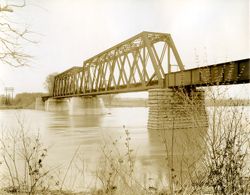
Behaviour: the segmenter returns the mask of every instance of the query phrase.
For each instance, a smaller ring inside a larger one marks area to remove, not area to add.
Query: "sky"
[[[18,25],[26,25],[35,33],[31,35],[34,40],[38,42],[37,44],[23,43],[23,47],[33,58],[29,67],[14,68],[7,65],[0,64],[0,94],[4,93],[4,87],[15,87],[15,93],[26,92],[45,92],[43,84],[47,75],[56,72],[61,72],[73,66],[82,66],[83,61],[120,42],[143,31],[150,31],[170,33],[174,41],[186,69],[198,66],[228,61],[238,60],[250,57],[250,38],[249,13],[250,7],[249,0],[38,0],[27,0],[27,5],[23,8],[14,10],[12,16]],[[244,97],[249,96],[249,85],[243,85],[244,86],[231,87],[231,93],[237,96]]]

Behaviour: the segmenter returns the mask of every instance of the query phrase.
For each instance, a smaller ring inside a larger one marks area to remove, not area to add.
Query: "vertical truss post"
[[[165,69],[163,66],[167,64],[168,73],[171,73],[171,58],[174,58],[180,70],[184,70],[184,67],[170,34],[151,32],[142,32],[90,58],[84,62],[82,67],[73,67],[56,76],[53,86],[53,96],[56,97],[61,96],[92,95],[136,91],[142,91],[154,88],[164,87]],[[164,44],[162,49],[160,46]]]
[[[178,53],[174,43],[171,37],[171,35],[168,35],[168,43],[171,48],[176,60],[180,70],[183,71],[185,69],[181,59]]]
[[[164,77],[162,76],[165,74],[160,72],[159,64],[158,64],[153,52],[152,48],[151,47],[150,41],[149,41],[146,33],[142,33],[144,43],[147,49],[151,60],[154,68],[155,73],[158,79],[158,83],[160,87],[163,87],[163,79]]]

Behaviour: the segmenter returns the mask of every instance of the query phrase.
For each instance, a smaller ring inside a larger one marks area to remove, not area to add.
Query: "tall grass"
[[[208,117],[208,127],[207,131],[201,127],[199,122],[196,118],[202,114],[197,107],[201,106],[188,97],[184,91],[178,91],[179,95],[189,104],[192,105],[188,111],[184,114],[189,115],[191,114],[194,119],[195,128],[200,132],[196,136],[201,138],[199,139],[195,138],[191,138],[189,144],[194,145],[197,150],[200,150],[200,156],[196,157],[193,162],[186,165],[190,168],[186,180],[186,185],[177,186],[177,189],[181,189],[181,193],[186,192],[183,194],[203,194],[207,193],[212,194],[248,194],[250,191],[249,185],[250,181],[249,157],[250,145],[250,131],[248,110],[244,107],[241,106],[234,101],[231,101],[231,106],[215,106],[207,109]],[[210,91],[207,95],[210,100],[216,101],[220,98],[221,99],[226,92],[214,91]],[[172,191],[172,195],[177,193]],[[176,183],[172,184],[176,186]]]
[[[5,187],[7,185],[6,191],[14,193],[21,192],[29,194],[33,194],[37,191],[45,191],[49,189],[52,182],[53,177],[50,176],[50,169],[45,165],[44,161],[47,155],[47,148],[42,145],[39,133],[36,135],[30,135],[28,131],[24,127],[21,121],[18,120],[19,125],[19,129],[7,129],[3,131],[0,139],[1,151],[1,159],[4,172],[1,181]]]

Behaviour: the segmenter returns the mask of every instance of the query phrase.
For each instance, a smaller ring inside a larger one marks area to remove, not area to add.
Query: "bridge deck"
[[[103,94],[126,93],[124,92],[145,91],[154,88],[169,88],[194,86],[206,86],[232,84],[249,83],[250,77],[249,59],[245,59],[232,62],[227,62],[215,65],[185,70],[184,66],[178,53],[170,34],[151,32],[142,32],[88,59],[84,62],[82,67],[73,67],[55,76],[52,98],[61,98],[79,96],[90,96]]]
[[[185,87],[192,86],[196,87],[201,86],[209,86],[222,85],[235,84],[250,83],[250,59],[244,59],[240,60],[231,62],[221,63],[216,65],[212,65],[180,71],[170,73],[165,75],[164,82],[164,88],[168,88]],[[158,81],[152,81],[150,86],[144,87],[139,83],[134,84],[129,88],[125,85],[121,85],[119,88],[111,87],[108,91],[104,88],[97,90],[87,91],[84,93],[75,93],[59,96],[53,98],[60,98],[82,96],[89,96],[107,94],[111,94],[131,92],[147,91],[147,90],[155,88],[159,88]]]
[[[250,83],[250,59],[244,59],[240,60],[231,62],[222,63],[215,65],[211,65],[203,67],[197,68],[166,74],[165,80],[166,84],[165,86],[169,87],[192,86],[205,86],[220,85],[235,84]]]

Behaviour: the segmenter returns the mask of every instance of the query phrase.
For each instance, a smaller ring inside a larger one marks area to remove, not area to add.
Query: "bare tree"
[[[55,76],[59,73],[53,73],[51,74],[50,74],[47,76],[45,81],[44,84],[45,89],[48,91],[49,95],[52,95],[53,91],[54,82]]]
[[[214,194],[248,194],[250,189],[249,187],[250,177],[250,170],[248,166],[248,160],[250,145],[249,138],[249,117],[247,113],[247,109],[238,102],[234,101],[231,99],[227,99],[227,104],[223,105],[223,102],[218,104],[218,100],[221,98],[225,100],[224,91],[223,92],[217,89],[216,91],[211,91],[207,95],[210,100],[213,104],[213,106],[207,109],[209,117],[208,124],[209,122],[209,128],[203,140],[203,144],[205,148],[204,154],[200,160],[197,168],[192,173],[191,179],[193,188],[191,191],[196,192],[202,192],[202,195],[206,190]]]
[[[22,44],[26,42],[30,42],[34,43],[34,41],[30,40],[27,35],[31,33],[25,26],[15,23],[9,19],[12,16],[14,16],[15,10],[18,9],[22,8],[26,6],[26,2],[25,0],[19,1],[13,1],[13,3],[9,3],[12,1],[0,1],[0,60],[1,64],[6,64],[15,67],[27,66],[31,57],[31,56],[24,52],[22,45]]]

